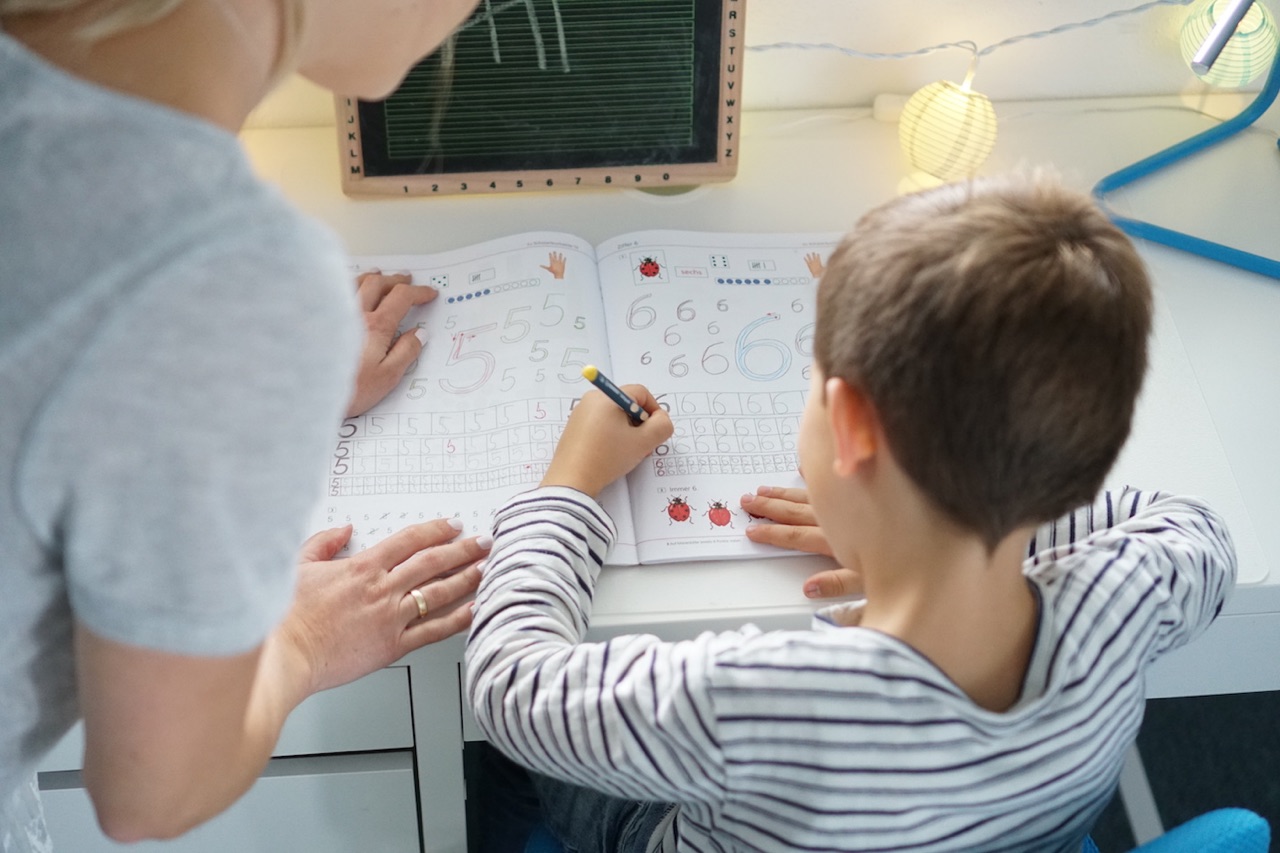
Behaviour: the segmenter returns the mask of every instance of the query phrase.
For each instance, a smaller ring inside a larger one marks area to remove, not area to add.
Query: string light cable
[[[978,60],[1008,46],[1022,42],[1055,36],[1070,31],[1094,27],[1116,19],[1142,13],[1157,7],[1168,6],[1187,6],[1196,0],[1151,0],[1134,7],[1117,10],[1083,21],[1065,23],[1046,29],[1009,37],[982,48],[970,40],[947,42],[918,49],[899,52],[870,52],[828,43],[779,42],[746,46],[748,52],[767,52],[779,50],[822,51],[837,52],[847,56],[876,60],[898,60],[914,58],[949,49],[962,49],[968,51],[972,57],[967,78],[972,79]]]
[[[909,59],[946,50],[969,50],[969,69],[962,86],[942,81],[917,91],[902,109],[902,116],[919,126],[930,118],[907,114],[916,99],[928,94],[928,110],[941,96],[952,115],[923,129],[899,127],[902,147],[913,165],[943,180],[975,173],[995,141],[995,118],[985,97],[969,90],[980,59],[1008,46],[1090,27],[1165,6],[1187,6],[1197,0],[1151,0],[1137,6],[1001,40],[982,48],[972,41],[952,41],[897,53],[858,50],[839,45],[786,42],[747,46],[754,54],[777,50],[831,51],[861,59]],[[1274,24],[1262,0],[1239,7],[1246,0],[1232,0],[1230,12],[1242,19],[1254,4],[1267,25],[1257,24],[1249,35],[1258,35],[1263,46],[1243,46],[1243,58],[1230,58],[1231,85],[1240,85],[1252,78],[1252,69],[1241,71],[1237,65],[1261,55],[1270,72],[1256,98],[1233,118],[1223,120],[1198,109],[1180,108],[1206,115],[1218,124],[1101,179],[1093,189],[1093,195],[1121,229],[1134,236],[1280,280],[1280,261],[1115,213],[1107,204],[1107,195],[1202,151],[1237,133],[1261,130],[1252,127],[1280,95],[1280,60],[1276,56]],[[1193,26],[1206,27],[1205,17],[1214,18],[1218,11],[1208,4],[1186,21],[1181,38],[1184,46],[1202,36]],[[1216,83],[1197,56],[1192,68],[1206,83]],[[972,118],[977,104],[978,119]]]
[[[800,50],[833,51],[843,55],[863,58],[898,60],[918,57],[944,50],[963,49],[970,56],[967,72],[960,84],[945,80],[930,84],[916,92],[902,104],[898,116],[900,146],[911,166],[928,181],[954,180],[975,174],[994,148],[998,129],[995,109],[989,98],[971,87],[980,60],[1007,46],[1027,41],[1051,37],[1070,31],[1088,28],[1164,6],[1183,6],[1195,0],[1150,0],[1137,6],[1116,10],[1085,20],[1065,23],[1046,29],[1009,37],[982,48],[971,40],[953,41],[913,50],[897,52],[870,52],[828,43],[781,42],[748,46],[747,51]],[[878,98],[874,114],[881,115],[881,102]],[[886,116],[894,111],[891,105],[882,110]],[[889,105],[894,99],[886,97],[884,102]]]

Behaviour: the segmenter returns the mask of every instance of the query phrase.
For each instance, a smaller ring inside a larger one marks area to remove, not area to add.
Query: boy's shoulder
[[[905,642],[889,634],[855,625],[861,600],[828,606],[815,613],[810,630],[741,631],[717,637],[712,654],[711,687],[729,692],[761,690],[773,693],[786,689],[865,692],[868,697],[902,696],[902,690],[965,699],[963,692],[924,655]]]

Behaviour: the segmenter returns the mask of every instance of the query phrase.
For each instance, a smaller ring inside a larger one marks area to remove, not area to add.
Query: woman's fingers
[[[411,308],[434,300],[439,293],[431,286],[409,284],[407,279],[400,282],[385,291],[373,311],[379,314],[386,314],[398,324],[407,314]]]
[[[483,540],[479,537],[469,537],[423,549],[403,560],[392,574],[396,583],[403,585],[404,590],[423,585],[434,579],[454,573],[459,569],[474,563],[488,554],[490,539],[486,536]]]
[[[459,604],[453,608],[409,625],[401,635],[401,654],[407,653],[423,646],[445,639],[468,629],[472,622],[472,608],[469,602]]]
[[[373,311],[380,303],[387,293],[398,284],[407,284],[411,282],[411,276],[404,274],[385,275],[379,272],[368,272],[360,275],[357,279],[357,294],[362,310],[366,313]]]
[[[351,524],[343,527],[323,530],[314,534],[305,541],[299,553],[299,563],[326,561],[333,559],[346,544],[349,540],[352,532]]]
[[[439,617],[473,595],[479,584],[481,573],[477,566],[473,564],[456,573],[409,588],[401,602],[400,611],[405,618],[404,623],[408,625],[421,619],[431,619]]]
[[[373,311],[381,302],[386,295],[398,284],[410,284],[413,278],[407,274],[398,274],[386,275],[376,271],[359,274],[357,281],[357,293],[362,310],[366,313]]]
[[[461,528],[453,526],[448,519],[442,518],[405,527],[353,558],[371,561],[385,571],[391,571],[419,552],[431,547],[445,544],[456,538]]]
[[[420,355],[425,341],[425,333],[415,327],[412,332],[400,335],[386,352],[380,363],[381,369],[387,376],[395,380],[392,386],[400,381],[409,365]]]

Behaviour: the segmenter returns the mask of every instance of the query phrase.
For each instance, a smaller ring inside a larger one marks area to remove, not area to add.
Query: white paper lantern
[[[914,167],[945,181],[972,176],[987,158],[994,147],[997,131],[996,117],[992,104],[987,97],[968,88],[948,81],[939,81],[920,89],[905,104],[900,118],[899,137],[904,152]]]
[[[1229,87],[1242,86],[1257,78],[1270,67],[1277,51],[1277,31],[1273,17],[1263,2],[1255,2],[1246,14],[1208,72],[1198,77],[1210,85]],[[1180,49],[1185,62],[1189,63],[1215,24],[1217,17],[1229,4],[1215,0],[1209,0],[1197,7],[1184,22],[1180,37]]]

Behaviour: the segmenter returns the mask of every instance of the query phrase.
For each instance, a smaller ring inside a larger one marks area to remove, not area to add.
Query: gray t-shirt
[[[338,240],[254,177],[235,136],[183,114],[91,86],[46,64],[0,32],[0,338],[0,805],[31,777],[35,763],[78,718],[71,640],[72,616],[110,640],[176,653],[219,656],[245,652],[260,643],[288,609],[294,581],[294,561],[322,485],[326,457],[351,388],[361,334],[353,287]]]

